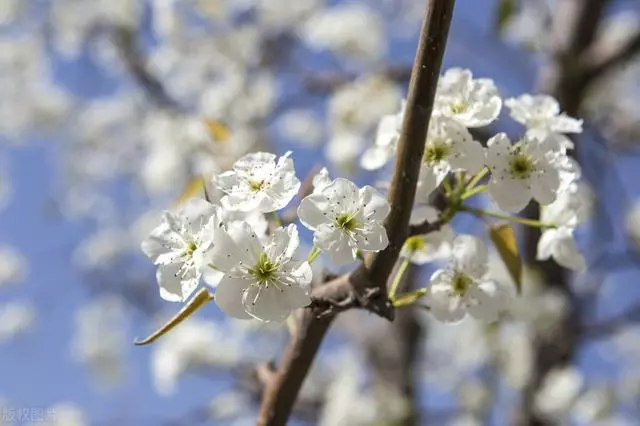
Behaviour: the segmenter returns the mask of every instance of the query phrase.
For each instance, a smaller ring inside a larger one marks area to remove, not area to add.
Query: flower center
[[[472,283],[472,279],[467,275],[461,272],[456,272],[453,278],[451,283],[453,290],[454,294],[460,296],[464,296]]]
[[[258,262],[255,267],[249,270],[250,275],[259,283],[267,284],[274,279],[277,269],[277,265],[273,263],[268,259],[267,255],[263,252],[260,256]]]
[[[342,213],[337,217],[336,222],[336,226],[346,231],[350,231],[354,230],[357,226],[357,222],[354,216],[346,213]]]
[[[524,179],[529,178],[531,174],[534,170],[534,165],[533,160],[530,155],[522,154],[518,153],[513,156],[510,162],[510,171],[512,176],[517,178]]]
[[[414,236],[409,238],[406,241],[406,245],[408,250],[413,253],[414,252],[422,250],[425,248],[425,243],[423,239],[418,236]]]
[[[456,114],[460,114],[466,112],[468,108],[468,104],[465,102],[459,101],[450,105],[450,109],[452,113]]]
[[[442,161],[447,158],[449,153],[450,149],[443,141],[437,140],[426,145],[423,160],[424,163],[431,166]]]
[[[192,241],[188,243],[186,250],[186,254],[189,256],[190,256],[194,253],[197,248],[197,245],[195,241]]]
[[[265,180],[258,181],[254,180],[249,180],[248,183],[249,187],[252,192],[259,192],[263,190],[266,186],[266,184]]]

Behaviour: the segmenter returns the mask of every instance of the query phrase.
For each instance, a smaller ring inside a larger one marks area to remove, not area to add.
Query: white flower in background
[[[388,238],[382,222],[388,214],[390,209],[387,200],[369,185],[359,189],[354,183],[346,179],[338,178],[318,192],[313,193],[302,200],[298,209],[298,216],[303,224],[314,232],[314,244],[323,251],[329,254],[335,264],[344,264],[356,259],[356,250],[369,251],[381,251],[388,245]]]
[[[451,68],[440,77],[434,105],[436,114],[440,114],[454,118],[466,127],[473,128],[485,126],[494,121],[499,115],[502,105],[502,101],[493,81],[489,79],[474,79],[470,70],[456,68]]]
[[[323,134],[323,127],[317,115],[312,110],[294,109],[283,114],[277,123],[280,131],[286,138],[305,146],[317,146],[321,141]]]
[[[413,264],[421,265],[436,260],[449,258],[451,252],[451,248],[455,235],[453,228],[449,224],[444,224],[438,230],[422,235],[416,235],[408,238],[403,247],[400,256],[410,259]],[[424,212],[419,223],[426,221],[430,223],[435,222],[438,218],[439,214],[438,210],[430,206],[423,206]]]
[[[312,178],[313,190],[314,193],[322,191],[325,187],[329,185],[332,181],[329,176],[329,173],[326,167],[324,167]]]
[[[204,274],[208,284],[214,285],[222,278],[222,273],[213,269],[210,265],[227,269],[232,266],[229,259],[226,255],[233,243],[222,225],[221,216],[221,209],[202,199],[191,199],[175,212],[165,212],[162,222],[141,245],[144,253],[158,266],[157,277],[161,297],[167,301],[182,302],[186,301],[196,288]]]
[[[479,172],[484,166],[484,149],[480,143],[474,140],[466,128],[457,121],[446,117],[433,116],[430,121],[429,129],[426,142],[418,184],[422,190],[429,193],[438,187],[450,171],[464,170],[473,175]]]
[[[348,173],[356,173],[357,159],[365,142],[363,138],[358,133],[341,131],[333,135],[329,141],[325,144],[324,154],[328,161],[336,168]]]
[[[556,228],[548,228],[543,231],[537,246],[537,260],[545,260],[551,257],[560,265],[570,269],[580,271],[586,268],[586,260],[577,248],[573,235],[575,227],[588,219],[592,205],[592,197],[590,189],[584,185],[574,183],[564,192],[559,194],[557,200],[542,208],[540,219],[543,223],[556,225]]]
[[[580,421],[581,424],[591,424],[599,420],[603,420],[611,416],[613,408],[619,404],[615,394],[617,390],[608,386],[589,388],[581,394],[575,403],[572,409],[573,417]]]
[[[297,261],[293,257],[299,244],[299,238],[296,226],[292,224],[284,228],[278,228],[262,243],[248,225],[234,230],[233,237],[237,245],[236,251],[227,255],[237,260],[237,265],[227,270],[225,275],[220,282],[215,293],[215,301],[223,312],[235,318],[248,319],[252,317],[265,321],[283,321],[294,309],[306,306],[311,302],[308,294],[312,276],[310,265],[306,262]]]
[[[180,377],[189,371],[197,371],[203,368],[219,368],[224,369],[237,365],[241,354],[240,349],[241,341],[224,332],[218,323],[194,317],[190,317],[156,343],[152,346],[151,361],[151,367],[155,389],[161,394],[166,395],[173,392]]]
[[[0,287],[5,285],[21,283],[25,279],[28,269],[28,264],[26,258],[9,246],[0,246]]]
[[[384,23],[379,13],[365,4],[357,3],[341,4],[328,8],[320,8],[307,20],[302,30],[303,39],[312,48],[320,50],[325,49],[331,50],[346,57],[366,61],[374,61],[383,57],[386,53],[387,44]]]
[[[0,343],[11,340],[27,332],[34,326],[36,319],[36,310],[32,303],[27,301],[12,301],[0,306]]]
[[[235,162],[232,170],[214,177],[214,183],[227,194],[222,200],[222,204],[227,208],[245,211],[257,211],[263,213],[268,213],[284,208],[298,192],[301,184],[295,173],[293,162],[289,151],[276,162],[276,155],[269,153],[259,152],[246,155]]]
[[[387,115],[383,116],[378,125],[374,142],[374,146],[369,148],[364,152],[360,162],[361,166],[367,170],[375,170],[384,166],[389,160],[395,156],[397,144],[400,134],[404,113],[405,102],[403,101],[400,113]]]
[[[535,396],[534,405],[537,411],[547,417],[553,419],[561,419],[570,409],[577,398],[584,384],[584,379],[580,371],[573,367],[565,367],[567,368],[553,370],[546,376],[539,391]]]
[[[126,357],[126,348],[128,344],[126,330],[126,310],[122,299],[114,295],[106,295],[94,300],[88,304],[81,306],[76,313],[74,334],[71,346],[73,357],[87,366],[94,377],[101,385],[114,386],[124,378]]]
[[[571,140],[561,134],[570,133],[582,133],[582,120],[577,119],[570,117],[564,113],[560,113],[560,107],[556,99],[548,95],[533,95],[525,94],[515,98],[510,98],[505,101],[505,105],[510,109],[510,114],[512,118],[526,126],[528,131],[541,138],[551,136],[556,144],[556,148],[564,150],[573,148],[573,144]]]
[[[445,322],[457,322],[463,319],[467,312],[477,319],[489,322],[497,320],[501,310],[505,307],[507,295],[506,291],[494,281],[484,279],[488,266],[488,252],[481,240],[469,235],[459,235],[453,242],[452,252],[449,266],[445,269],[439,269],[432,275],[428,292],[425,298],[432,314],[439,320]]]
[[[636,249],[640,249],[640,200],[637,200],[631,205],[626,213],[625,225],[627,233],[631,240],[635,245]]]
[[[74,263],[83,270],[91,270],[109,266],[113,262],[130,249],[130,239],[128,234],[123,230],[108,227],[101,229],[85,238],[74,251],[73,256]]]
[[[547,144],[547,140],[541,141],[526,136],[513,146],[505,133],[499,133],[488,141],[488,148],[486,154],[486,162],[491,171],[491,178],[489,186],[489,192],[494,202],[503,210],[515,212],[522,210],[533,197],[541,204],[548,204],[554,201],[560,184],[558,165],[551,157],[549,144]]]

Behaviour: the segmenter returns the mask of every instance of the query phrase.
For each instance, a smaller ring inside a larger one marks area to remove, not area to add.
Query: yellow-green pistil
[[[189,242],[187,246],[186,253],[188,255],[192,255],[195,251],[197,249],[197,245],[196,242],[192,241],[190,242]]]
[[[467,103],[463,102],[457,102],[450,105],[450,109],[452,113],[457,114],[463,113],[467,111],[468,107]]]
[[[347,231],[351,231],[357,228],[357,222],[354,216],[346,213],[342,213],[337,217],[336,222],[336,226],[342,229]]]
[[[526,179],[530,176],[534,169],[534,165],[531,156],[524,154],[517,154],[513,156],[510,162],[510,171],[512,176],[522,179]]]
[[[258,192],[264,189],[265,185],[266,185],[264,180],[258,181],[253,180],[249,180],[248,185],[249,183],[249,187],[252,192]]]
[[[273,280],[275,276],[277,270],[277,266],[268,259],[266,253],[261,253],[257,265],[253,268],[249,270],[250,275],[259,283],[263,284],[267,284]]]
[[[423,162],[428,165],[434,165],[447,158],[450,149],[444,142],[436,141],[425,146],[425,150],[423,158]]]
[[[472,283],[472,279],[467,275],[461,272],[456,272],[452,280],[452,286],[454,294],[460,296],[464,296]]]
[[[414,236],[409,238],[408,238],[405,243],[408,250],[412,253],[416,251],[423,250],[425,247],[425,243],[422,237],[418,236]]]

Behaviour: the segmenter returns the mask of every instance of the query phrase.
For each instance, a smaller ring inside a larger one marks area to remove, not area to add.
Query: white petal
[[[418,225],[427,222],[431,223],[437,220],[439,216],[439,211],[432,206],[424,205],[420,205],[415,207],[412,211],[410,221],[410,225]]]
[[[418,184],[418,189],[424,198],[424,194],[430,194],[439,186],[446,176],[448,170],[444,169],[437,169],[426,165],[422,165],[420,172]]]
[[[314,192],[319,192],[325,187],[331,183],[331,181],[329,177],[329,173],[326,167],[323,167],[312,179],[313,189],[314,187]]]
[[[157,271],[156,276],[160,289],[160,296],[165,300],[173,302],[185,302],[198,286],[198,278],[192,274],[187,274],[186,279],[183,279],[179,271],[182,264],[171,263],[173,264],[163,265],[159,266]]]
[[[227,232],[238,248],[237,254],[240,261],[247,265],[251,266],[257,264],[260,256],[263,251],[263,247],[257,235],[247,222],[243,222],[238,226],[230,227]]]
[[[213,177],[213,181],[214,185],[224,192],[228,193],[232,191],[234,187],[238,185],[238,177],[235,171],[228,171]]]
[[[333,219],[327,217],[326,213],[330,206],[330,201],[326,196],[321,193],[315,193],[306,197],[301,201],[297,211],[298,216],[302,224],[309,229],[314,230],[319,226],[323,224],[330,223]]]
[[[388,115],[383,117],[380,121],[376,131],[376,135],[375,144],[378,147],[392,147],[396,142],[399,135],[399,121],[397,115]]]
[[[352,181],[342,178],[337,178],[322,191],[322,194],[329,198],[337,207],[338,210],[346,212],[355,212],[359,207],[359,188]]]
[[[389,242],[386,230],[384,227],[379,225],[380,226],[367,227],[355,237],[358,239],[357,247],[366,251],[379,251],[384,249],[388,246]]]
[[[267,255],[270,260],[275,263],[279,263],[290,260],[299,245],[299,237],[297,228],[295,224],[291,224],[286,227],[278,227],[269,238],[265,246]]]
[[[314,234],[314,244],[318,246],[321,250],[329,255],[334,263],[338,265],[349,263],[355,260],[354,248],[351,242],[342,230],[326,225],[320,225]]]
[[[581,120],[570,117],[563,113],[552,119],[550,125],[550,129],[555,132],[562,133],[581,133],[583,121]]]
[[[364,216],[369,220],[380,222],[384,220],[387,216],[389,214],[390,208],[389,204],[386,198],[381,195],[377,190],[372,187],[367,185],[360,189],[359,193],[360,199],[360,203],[362,203]]]
[[[173,251],[179,251],[183,245],[181,236],[170,228],[166,222],[163,222],[152,231],[148,238],[143,241],[141,245],[142,251],[155,263],[166,263],[166,261],[158,262],[158,259],[162,256]]]
[[[242,297],[245,290],[251,283],[245,279],[235,278],[228,275],[225,275],[216,288],[215,297],[214,299],[219,308],[226,314],[232,317],[240,319],[249,319],[252,317],[246,312],[242,302]]]
[[[543,231],[538,241],[537,247],[537,251],[536,256],[537,260],[547,260],[552,256],[553,252],[553,248],[555,243],[557,230],[555,229],[548,229]]]
[[[480,143],[473,140],[471,140],[463,144],[455,144],[451,147],[453,148],[448,160],[453,170],[464,170],[471,174],[477,174],[484,166],[485,154],[484,149]]]
[[[564,228],[560,228],[557,233],[553,251],[553,258],[557,263],[566,268],[578,271],[586,270],[586,261],[584,257],[577,247],[571,231]]]
[[[242,303],[247,313],[257,319],[267,322],[275,321],[279,322],[285,320],[290,314],[292,310],[285,295],[285,290],[280,291],[274,286],[271,285],[266,287],[252,286],[245,291],[242,298]]]
[[[560,184],[559,176],[557,170],[551,167],[547,167],[543,172],[534,173],[531,178],[531,192],[534,198],[541,204],[550,204],[556,199],[557,191]]]
[[[208,266],[212,266],[216,269],[223,272],[229,272],[241,260],[242,256],[239,248],[231,237],[223,227],[212,218],[206,226],[201,234],[201,244],[193,254],[194,260],[197,267],[202,268]]]
[[[443,322],[450,323],[457,322],[463,319],[466,314],[466,308],[459,297],[451,293],[450,277],[442,270],[438,270],[432,277],[431,283],[429,287],[429,291],[425,297],[425,300],[435,318]]]
[[[215,212],[215,206],[203,199],[197,198],[189,200],[183,204],[178,213],[178,215],[182,216],[188,225],[190,230],[197,231],[206,225],[211,217]]]
[[[511,148],[511,142],[505,133],[499,133],[488,140],[486,154],[486,163],[493,173],[495,169],[503,169],[508,164],[510,148]]]
[[[498,288],[496,283],[492,281],[483,281],[478,286],[474,286],[469,289],[469,295],[472,301],[467,308],[468,312],[476,319],[487,322],[493,322],[498,320],[500,312],[504,307],[504,297]]]
[[[456,269],[468,275],[473,278],[480,278],[487,272],[488,252],[486,246],[480,239],[470,235],[458,235],[453,242],[452,255]]]
[[[511,212],[518,212],[525,208],[531,199],[531,191],[527,186],[525,181],[518,179],[513,179],[506,178],[499,180],[491,179],[489,186],[489,192],[494,202],[503,210]]]

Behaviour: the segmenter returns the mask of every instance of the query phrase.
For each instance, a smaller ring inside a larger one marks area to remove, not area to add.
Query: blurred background
[[[0,425],[253,425],[261,392],[253,367],[277,358],[288,338],[287,326],[225,319],[212,303],[152,346],[133,347],[133,338],[147,335],[180,308],[159,298],[154,268],[139,250],[140,242],[159,220],[161,211],[198,192],[197,177],[227,170],[236,158],[250,151],[265,150],[281,154],[291,149],[301,181],[325,164],[332,173],[374,185],[388,178],[389,170],[365,172],[358,166],[362,152],[372,144],[375,127],[383,115],[398,111],[407,86],[425,0],[0,0]],[[594,200],[590,223],[577,237],[590,266],[583,274],[553,276],[553,268],[532,264],[525,270],[524,293],[499,323],[487,326],[473,320],[443,326],[419,309],[403,309],[394,323],[355,310],[339,317],[303,389],[291,425],[640,425],[640,185],[640,1],[629,0],[457,0],[444,66],[470,68],[475,76],[494,79],[504,98],[528,92],[553,94],[567,113],[585,119],[585,132],[576,139],[577,156]],[[500,128],[515,137],[523,130],[503,111],[500,121],[476,137],[485,140]],[[460,220],[457,229],[486,237],[481,223]],[[505,281],[511,279],[495,255],[491,271]],[[412,270],[412,281],[424,285],[430,270]]]

